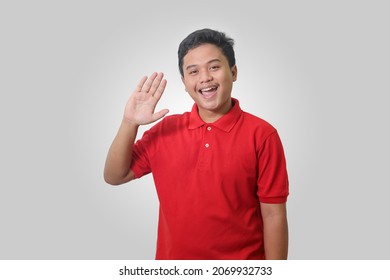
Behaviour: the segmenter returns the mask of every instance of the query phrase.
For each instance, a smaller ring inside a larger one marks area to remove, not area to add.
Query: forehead
[[[184,56],[183,61],[183,65],[184,67],[188,65],[198,65],[205,64],[212,60],[218,59],[222,62],[224,62],[228,63],[227,59],[223,53],[220,48],[212,44],[203,44],[201,45],[196,47],[188,51],[188,53]]]

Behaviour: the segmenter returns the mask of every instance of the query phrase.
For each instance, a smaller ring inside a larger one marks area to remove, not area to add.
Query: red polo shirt
[[[233,108],[224,116],[213,123],[207,124],[199,116],[196,104],[192,107],[192,111],[179,115],[168,116],[145,133],[141,139],[134,144],[132,170],[137,178],[152,172],[160,204],[156,259],[264,259],[262,221],[259,202],[272,203],[285,203],[288,195],[288,180],[285,159],[282,145],[276,130],[264,120],[242,111],[237,100],[233,99]]]

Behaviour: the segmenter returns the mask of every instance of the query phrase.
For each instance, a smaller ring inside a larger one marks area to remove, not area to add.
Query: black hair
[[[227,59],[230,67],[233,67],[235,64],[235,55],[233,47],[234,45],[234,39],[227,37],[225,33],[210,29],[206,28],[206,29],[197,30],[187,36],[180,44],[178,50],[178,59],[179,69],[181,76],[184,76],[183,67],[183,58],[188,52],[190,50],[204,44],[212,44],[216,46],[220,49]]]

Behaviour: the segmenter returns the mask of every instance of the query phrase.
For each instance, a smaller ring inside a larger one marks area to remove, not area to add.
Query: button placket
[[[207,125],[201,129],[203,129],[203,138],[200,151],[198,164],[198,168],[207,170],[209,169],[212,155],[213,139],[213,129],[211,126]]]
[[[212,127],[211,126],[207,126],[206,129],[205,142],[204,147],[206,148],[210,148],[210,143],[211,137],[210,132],[212,131]]]

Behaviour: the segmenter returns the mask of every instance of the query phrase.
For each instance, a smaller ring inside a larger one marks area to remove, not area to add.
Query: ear
[[[232,74],[233,80],[234,81],[238,80],[237,79],[237,66],[235,65],[231,67]]]
[[[185,91],[188,92],[188,91],[185,85],[185,81],[183,76],[181,76],[181,80],[185,87]]]

